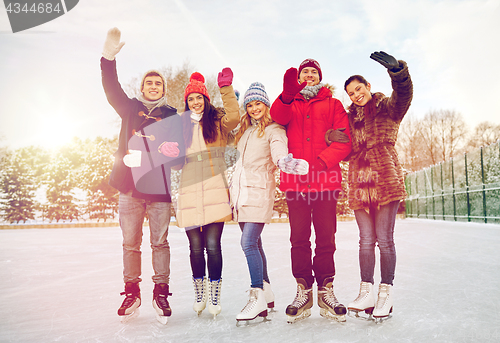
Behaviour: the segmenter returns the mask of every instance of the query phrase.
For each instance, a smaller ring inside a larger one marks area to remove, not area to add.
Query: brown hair
[[[218,121],[219,121],[217,109],[212,105],[207,97],[203,94],[204,102],[204,110],[202,118],[200,121],[205,142],[212,143],[217,140],[219,132],[217,125]],[[192,125],[188,125],[184,127],[189,129],[184,131],[186,143],[186,147],[189,147],[192,141]],[[185,113],[190,113],[189,107],[186,99],[185,104]],[[186,118],[191,118],[188,114]],[[189,122],[190,124],[190,119],[187,119]]]
[[[149,71],[143,76],[141,84],[140,91],[142,92],[144,85],[145,79],[150,76],[157,76],[161,78],[163,83],[163,90],[162,97],[165,96],[166,92],[166,82],[164,77],[159,72],[152,70],[150,71]]]
[[[344,90],[347,91],[346,89],[349,84],[355,80],[368,86],[368,82],[367,81],[363,76],[359,75],[352,75],[346,80],[344,86]]]

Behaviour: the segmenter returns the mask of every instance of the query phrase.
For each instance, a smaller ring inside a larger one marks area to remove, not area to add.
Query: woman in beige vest
[[[235,93],[231,84],[233,76],[231,69],[226,68],[217,76],[224,108],[216,108],[211,104],[203,75],[197,72],[192,74],[185,91],[186,112],[182,115],[186,154],[185,163],[183,167],[180,182],[176,214],[179,227],[184,227],[190,244],[190,259],[195,290],[195,302],[192,308],[200,315],[205,308],[208,299],[208,310],[215,318],[221,311],[220,300],[222,265],[221,238],[224,222],[232,219],[232,213],[229,202],[228,187],[225,171],[224,151],[230,131],[236,127],[239,121],[239,108]],[[205,272],[208,268],[208,280]],[[207,262],[205,258],[205,249],[207,254]]]

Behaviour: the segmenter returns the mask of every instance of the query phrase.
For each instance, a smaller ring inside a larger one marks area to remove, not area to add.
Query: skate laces
[[[205,297],[204,283],[204,279],[193,279],[193,281],[195,288],[196,298],[196,302],[202,302]]]
[[[299,284],[297,287],[297,292],[296,296],[291,305],[292,306],[299,308],[303,306],[309,299],[309,293],[313,290],[311,289],[303,289]]]
[[[218,305],[220,294],[220,282],[218,281],[212,281],[211,283],[211,287],[212,297],[211,301],[213,305]]]
[[[385,304],[389,296],[388,289],[385,287],[381,286],[379,290],[377,302],[375,308],[379,309],[384,307]]]
[[[322,297],[324,302],[328,303],[330,305],[334,305],[331,307],[333,307],[339,303],[334,293],[334,291],[333,286],[331,287],[324,287],[322,288],[324,289],[318,290],[319,295],[320,293]]]
[[[250,292],[248,301],[244,308],[243,308],[241,312],[244,313],[246,313],[250,311],[254,306],[257,302],[257,290],[251,289],[246,291],[249,292]]]
[[[369,292],[370,283],[362,283],[360,288],[360,292],[358,296],[355,300],[354,302],[359,302],[368,296]]]

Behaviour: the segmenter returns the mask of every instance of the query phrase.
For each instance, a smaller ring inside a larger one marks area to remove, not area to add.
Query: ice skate
[[[297,281],[297,292],[295,298],[291,304],[287,306],[286,310],[287,318],[288,316],[287,323],[293,323],[299,320],[307,318],[311,315],[311,308],[313,305],[312,288],[307,289],[307,284],[305,280],[300,277]]]
[[[193,309],[198,315],[199,317],[207,305],[207,279],[205,276],[202,278],[197,279],[193,278],[194,292],[194,300]]]
[[[263,288],[266,304],[267,302],[267,307],[271,312],[275,312],[274,307],[274,299],[275,299],[273,291],[272,291],[270,283],[269,283],[265,281],[263,282],[264,284]]]
[[[268,314],[266,301],[264,291],[259,288],[251,288],[249,292],[249,299],[247,303],[240,313],[236,316],[237,324],[235,325],[239,326],[242,322],[248,324],[252,321],[258,317],[263,317],[265,322],[267,319],[267,314]]]
[[[373,291],[373,285],[368,282],[361,282],[359,294],[357,298],[352,302],[348,304],[348,315],[353,318],[369,320],[373,320],[372,314],[375,306],[375,299]],[[360,312],[363,312],[367,315],[359,315]]]
[[[339,322],[346,322],[346,315],[347,311],[344,305],[339,302],[336,297],[334,293],[333,282],[333,277],[324,279],[322,287],[318,287],[318,305],[321,309],[320,310],[320,315],[326,318],[333,319]]]
[[[392,285],[380,283],[379,287],[378,298],[375,307],[373,311],[373,316],[375,320],[375,323],[380,323],[387,319],[391,317],[391,315],[393,308],[393,299],[391,293]]]
[[[207,299],[207,281],[206,277],[202,277],[204,278],[193,278],[193,281],[195,293],[195,301],[193,305],[193,310],[200,316],[202,312],[206,307]]]
[[[162,284],[155,284],[153,292],[153,306],[156,312],[156,317],[159,322],[165,325],[168,321],[168,317],[171,316],[171,309],[169,305],[168,296],[173,295],[169,291],[169,285],[164,283]]]
[[[118,310],[118,314],[122,323],[125,323],[134,318],[138,316],[140,312],[138,308],[141,304],[141,300],[140,289],[138,283],[125,283],[125,291],[120,293],[120,295],[125,295],[126,297]]]
[[[209,313],[213,315],[214,319],[215,319],[217,315],[221,312],[220,298],[221,294],[221,290],[222,280],[220,279],[218,280],[214,280],[209,282],[208,285],[208,309]]]

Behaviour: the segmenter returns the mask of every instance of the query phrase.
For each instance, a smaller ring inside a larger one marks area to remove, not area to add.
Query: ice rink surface
[[[240,232],[238,225],[226,225],[222,238],[224,261],[222,295],[222,312],[215,320],[205,311],[199,318],[192,309],[194,297],[190,271],[188,241],[183,229],[171,226],[169,236],[172,257],[170,290],[174,294],[169,299],[173,313],[165,327],[157,322],[151,305],[153,285],[148,227],[144,229],[142,303],[140,316],[126,324],[120,322],[116,312],[123,299],[119,294],[123,289],[121,235],[120,227],[0,230],[0,342],[313,342],[500,342],[500,225],[447,222],[417,219],[397,220],[395,236],[397,255],[396,277],[393,290],[395,300],[393,317],[381,324],[348,318],[345,323],[332,322],[320,316],[316,301],[310,318],[288,325],[284,311],[295,295],[296,285],[290,269],[289,224],[269,224],[264,229],[263,242],[268,260],[270,278],[276,298],[276,310],[269,321],[236,328],[235,317],[246,303],[250,280],[245,258],[239,244]],[[335,259],[337,272],[334,284],[337,298],[346,305],[356,297],[359,289],[358,234],[356,222],[338,222]],[[379,281],[378,263],[375,282]]]

